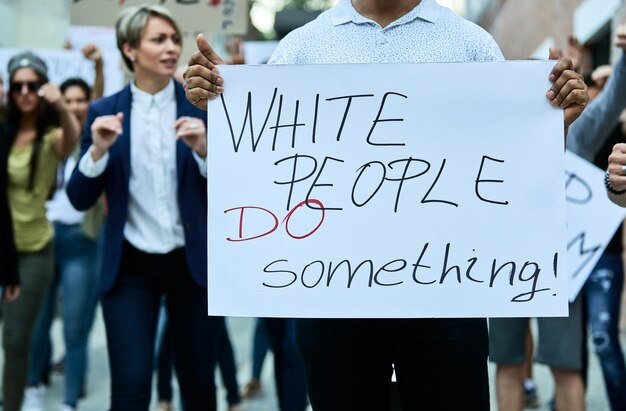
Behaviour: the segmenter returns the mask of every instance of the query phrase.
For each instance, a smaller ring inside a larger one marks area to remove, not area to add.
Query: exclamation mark
[[[555,278],[558,278],[558,253],[557,251],[554,255],[553,264],[553,270]],[[553,296],[555,296],[558,294],[554,293]]]

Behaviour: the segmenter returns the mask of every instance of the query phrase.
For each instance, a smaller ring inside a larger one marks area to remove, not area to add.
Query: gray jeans
[[[4,352],[3,389],[4,411],[20,411],[27,378],[29,346],[33,328],[53,275],[54,265],[54,254],[52,242],[39,251],[28,253],[18,253],[18,267],[20,282],[20,296],[16,301],[9,303],[3,303],[3,318],[4,322],[2,340]]]

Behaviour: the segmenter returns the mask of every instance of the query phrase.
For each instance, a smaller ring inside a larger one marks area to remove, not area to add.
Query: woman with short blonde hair
[[[106,330],[111,371],[111,410],[147,411],[150,403],[154,344],[160,302],[164,295],[174,345],[174,361],[183,401],[187,411],[216,410],[214,375],[218,339],[223,331],[223,318],[207,316],[206,282],[207,274],[207,221],[206,140],[205,115],[186,100],[182,85],[173,80],[181,51],[180,30],[165,8],[155,5],[125,8],[116,22],[118,46],[127,65],[134,74],[131,84],[115,94],[93,103],[89,109],[82,145],[82,157],[68,184],[67,193],[76,209],[88,209],[104,191],[110,209],[105,228],[104,255],[101,277],[101,302]]]

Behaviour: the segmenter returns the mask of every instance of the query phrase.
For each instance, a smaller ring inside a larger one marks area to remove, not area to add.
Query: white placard
[[[123,1],[115,0],[73,0],[70,9],[70,20],[73,25],[102,26],[110,27],[114,26],[118,15],[126,6],[139,6],[147,4],[158,4],[167,8],[178,25],[182,33],[182,48],[179,63],[185,65],[197,48],[195,39],[199,33],[216,33],[234,35],[244,35],[248,32],[249,9],[249,1],[245,0],[127,0]]]
[[[204,32],[208,29],[229,34],[243,34],[247,33],[248,17],[248,4],[246,0],[133,0],[119,1],[115,0],[73,0],[70,9],[70,18],[73,25],[92,25],[113,26],[118,15],[125,6],[139,6],[152,3],[161,5],[167,8],[180,25],[182,30],[193,32]]]
[[[567,289],[563,130],[563,113],[547,102],[548,76],[555,62],[523,61],[498,63],[366,65],[220,66],[226,92],[209,105],[209,225],[208,232],[209,272],[208,313],[228,316],[386,318],[404,317],[567,316]]]
[[[115,30],[113,27],[97,26],[81,26],[73,25],[69,27],[69,33],[68,33],[70,44],[74,50],[81,50],[86,45],[92,43],[98,46],[102,53],[120,53],[117,47]]]
[[[246,64],[263,64],[267,63],[278,43],[278,41],[244,41],[242,44],[244,57]]]
[[[569,300],[573,302],[619,226],[623,222],[626,215],[626,209],[616,205],[608,199],[605,186],[603,182],[604,172],[587,161],[568,151],[566,159],[566,184],[568,245],[567,266],[571,276],[569,287]]]
[[[81,51],[71,50],[29,49],[32,51],[46,62],[48,69],[48,76],[50,81],[59,85],[65,80],[71,77],[77,77],[81,78],[91,85],[93,85],[94,77],[94,63],[84,57]],[[103,53],[104,67],[104,96],[109,95],[120,90],[124,84],[124,75],[120,65],[121,62],[119,53]],[[15,55],[26,50],[17,48],[0,48],[0,72],[8,84],[8,62]]]

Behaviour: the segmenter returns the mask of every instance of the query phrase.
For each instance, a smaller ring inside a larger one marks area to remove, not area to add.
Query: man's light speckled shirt
[[[342,63],[397,63],[494,61],[504,60],[502,53],[490,34],[475,24],[455,14],[450,10],[439,5],[433,0],[423,0],[410,12],[383,28],[375,22],[360,15],[354,8],[350,0],[340,0],[337,6],[324,12],[313,21],[291,32],[282,40],[269,60],[269,64],[319,64]]]

